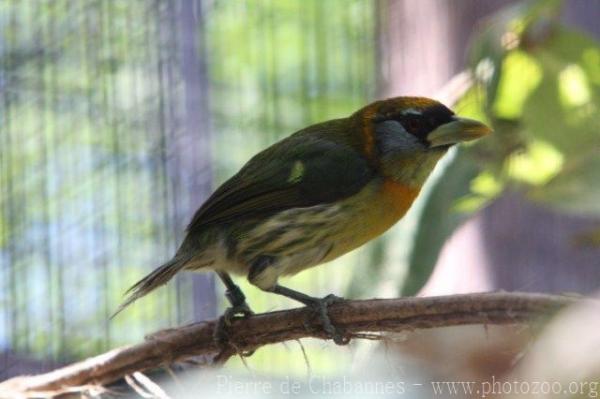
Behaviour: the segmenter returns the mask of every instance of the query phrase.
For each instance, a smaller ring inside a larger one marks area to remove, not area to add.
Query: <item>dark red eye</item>
[[[408,131],[412,133],[416,133],[419,128],[419,123],[416,119],[410,118],[412,119],[408,119],[405,123],[405,127]]]

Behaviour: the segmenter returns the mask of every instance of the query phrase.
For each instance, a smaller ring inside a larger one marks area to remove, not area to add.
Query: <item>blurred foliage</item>
[[[199,203],[193,203],[183,187],[176,187],[177,141],[181,140],[186,91],[181,62],[181,0],[126,1],[98,0],[42,0],[36,1],[0,0],[0,155],[0,352],[9,351],[52,359],[82,358],[119,345],[139,341],[148,333],[166,326],[192,322],[193,294],[189,273],[153,293],[110,322],[107,318],[121,300],[125,289],[174,253],[184,230],[178,223],[177,203],[185,203],[184,217],[189,218]],[[313,122],[349,114],[375,96],[375,18],[373,2],[362,0],[298,1],[196,1],[184,3],[203,6],[204,20],[197,20],[196,41],[204,48],[208,74],[207,91],[200,94],[210,103],[211,119],[203,121],[210,134],[211,170],[189,171],[216,185],[235,173],[252,155],[277,140]],[[290,285],[315,295],[342,292],[352,279],[353,263],[360,261],[364,271],[374,261],[366,249],[335,264],[336,281],[329,281],[331,269],[301,274]],[[294,303],[264,293],[242,281],[252,307],[258,311],[289,307]],[[286,361],[288,349],[279,346],[259,354],[267,370],[273,362]],[[317,364],[322,354],[318,350],[311,358]],[[329,14],[338,16],[335,24],[330,23]]]
[[[182,0],[127,1],[3,0],[0,5],[0,182],[0,348],[54,359],[81,358],[116,345],[134,342],[157,328],[191,321],[192,287],[187,276],[148,297],[109,324],[107,317],[120,302],[124,289],[171,255],[183,233],[176,224],[176,201],[187,203],[189,216],[197,205],[175,188],[168,164],[179,157],[173,150],[181,132],[181,110],[185,108],[185,88],[182,80],[178,11]],[[533,200],[574,212],[600,212],[598,145],[600,54],[596,42],[559,24],[559,1],[522,2],[491,18],[471,48],[471,65],[478,82],[456,106],[458,113],[488,121],[497,132],[484,142],[459,149],[443,162],[420,202],[390,234],[326,267],[298,275],[286,284],[314,295],[345,292],[352,297],[395,294],[398,282],[404,278],[404,260],[412,247],[404,293],[416,293],[428,277],[445,240],[468,215],[508,189],[524,190]],[[220,184],[260,149],[308,124],[349,114],[376,96],[377,51],[374,45],[378,29],[374,2],[366,0],[272,0],[250,1],[197,1],[203,7],[205,24],[197,33],[208,69],[206,97],[210,105],[211,156],[214,169],[195,171]],[[305,371],[302,362],[289,366],[288,347],[276,346],[257,353],[250,361],[254,369]],[[242,281],[252,307],[259,312],[293,305],[291,301],[260,292]],[[307,345],[312,366],[337,367],[340,360],[325,353],[319,344]],[[582,243],[596,242],[593,232],[580,239]],[[343,360],[352,365],[352,355],[348,352]]]
[[[533,201],[566,212],[595,215],[600,213],[600,45],[584,34],[563,26],[560,21],[561,1],[539,0],[517,4],[501,11],[487,20],[473,42],[470,52],[470,64],[475,83],[454,108],[461,114],[487,121],[494,129],[494,135],[457,152],[454,162],[437,181],[421,213],[411,257],[409,275],[402,289],[403,293],[414,294],[421,288],[429,276],[446,239],[467,215],[481,208],[506,190],[519,190]],[[430,225],[433,219],[439,228]]]
[[[177,319],[177,311],[167,311],[160,317],[146,310],[133,309],[129,320],[119,319],[110,324],[107,317],[119,302],[124,289],[154,264],[165,258],[174,245],[169,218],[172,197],[165,177],[164,140],[171,130],[165,128],[159,100],[175,90],[180,80],[161,92],[157,69],[171,55],[156,45],[160,32],[156,27],[163,13],[159,2],[156,9],[142,3],[41,1],[32,2],[2,1],[0,5],[0,29],[3,39],[0,55],[0,187],[0,237],[1,295],[0,350],[24,352],[55,359],[79,358],[108,348],[111,344],[143,336],[145,327],[157,328]],[[173,309],[176,301],[173,289],[162,291],[148,301],[150,306]]]
[[[460,149],[453,154],[449,163],[445,166],[443,174],[428,193],[427,199],[421,212],[421,217],[417,225],[412,251],[409,258],[410,269],[403,283],[402,295],[415,295],[428,279],[436,263],[440,249],[450,234],[467,218],[467,214],[456,210],[457,199],[465,198],[470,192],[470,184],[476,177],[479,169],[474,161],[465,153],[464,149]],[[438,251],[431,250],[438,247]]]

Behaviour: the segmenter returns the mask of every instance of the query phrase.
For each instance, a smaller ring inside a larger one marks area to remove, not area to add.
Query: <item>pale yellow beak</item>
[[[446,145],[450,145],[477,139],[492,133],[492,129],[486,125],[478,121],[466,118],[455,117],[454,121],[441,125],[427,135],[427,141],[430,143],[431,147],[437,147]]]

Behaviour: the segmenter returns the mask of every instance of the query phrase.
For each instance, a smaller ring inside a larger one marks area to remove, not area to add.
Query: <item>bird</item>
[[[136,283],[126,292],[128,296],[114,314],[165,283],[182,271],[215,271],[226,287],[225,294],[231,305],[220,318],[227,324],[235,317],[246,317],[252,314],[244,294],[230,275],[245,276],[251,284],[266,292],[282,295],[310,307],[319,315],[325,333],[341,345],[345,338],[331,322],[326,309],[341,298],[334,295],[318,298],[280,285],[278,279],[333,260],[359,247],[382,234],[403,217],[417,197],[424,183],[438,162],[453,145],[483,137],[492,132],[488,126],[476,120],[460,117],[442,103],[429,98],[403,96],[376,101],[363,107],[349,116],[311,125],[292,134],[255,155],[238,172],[216,189],[194,214],[187,228],[187,234],[173,257]]]

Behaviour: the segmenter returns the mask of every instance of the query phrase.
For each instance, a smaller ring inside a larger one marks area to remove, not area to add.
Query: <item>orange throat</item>
[[[346,200],[341,208],[352,209],[351,213],[342,223],[341,228],[334,233],[331,238],[335,245],[323,261],[328,261],[336,258],[360,246],[382,234],[395,224],[409,209],[420,190],[394,181],[389,178],[382,181],[373,182],[356,195]]]
[[[384,205],[389,211],[387,214],[390,222],[390,226],[397,222],[408,210],[420,192],[420,188],[408,186],[397,182],[391,179],[386,179],[383,183],[381,190],[382,198]]]

